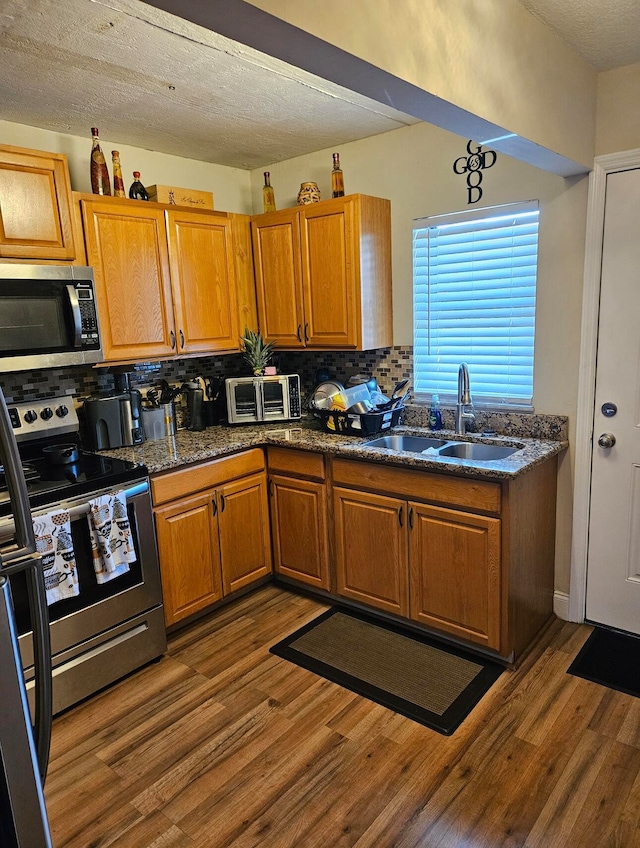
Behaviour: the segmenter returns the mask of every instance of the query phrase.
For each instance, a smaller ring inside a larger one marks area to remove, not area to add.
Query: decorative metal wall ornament
[[[470,138],[465,149],[469,155],[457,158],[453,164],[453,171],[457,174],[467,174],[467,186],[468,204],[475,204],[481,199],[483,192],[481,185],[483,178],[483,171],[493,166],[497,159],[497,153],[492,150],[482,150],[482,145],[475,144]],[[477,149],[472,149],[473,145]]]

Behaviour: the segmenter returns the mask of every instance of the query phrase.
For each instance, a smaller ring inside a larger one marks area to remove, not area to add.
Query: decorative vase
[[[319,188],[316,182],[302,182],[297,198],[298,205],[304,205],[321,201],[321,196]]]

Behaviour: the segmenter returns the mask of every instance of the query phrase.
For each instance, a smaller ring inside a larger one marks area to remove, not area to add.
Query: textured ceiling
[[[253,168],[416,123],[416,119],[135,0],[107,0],[109,5],[89,0],[4,0],[0,17],[0,71],[3,119],[80,136],[90,136],[90,126],[98,126],[103,137],[116,138],[122,143],[195,159],[241,168]]]
[[[640,0],[520,0],[521,4],[577,52],[598,72],[640,62]]]
[[[1,119],[89,138],[90,126],[98,126],[102,136],[133,146],[239,168],[255,168],[416,123],[417,119],[137,0],[2,0],[0,7],[0,78],[2,82]],[[596,67],[607,68],[640,61],[640,0],[521,0],[522,4],[580,52]]]

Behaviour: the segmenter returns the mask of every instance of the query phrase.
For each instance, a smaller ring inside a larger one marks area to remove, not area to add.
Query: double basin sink
[[[361,447],[369,447],[384,448],[402,452],[423,453],[428,452],[431,456],[450,457],[475,461],[482,461],[501,460],[517,452],[522,448],[470,442],[453,442],[435,438],[400,434],[395,434],[376,438],[364,443]]]

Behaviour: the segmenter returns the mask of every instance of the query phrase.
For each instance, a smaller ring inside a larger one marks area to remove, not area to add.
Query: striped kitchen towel
[[[137,560],[127,510],[125,492],[119,491],[90,500],[88,518],[93,554],[93,563],[97,581],[102,584],[129,571],[129,564]]]

